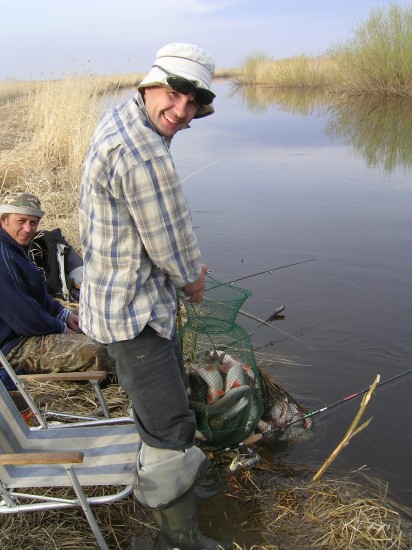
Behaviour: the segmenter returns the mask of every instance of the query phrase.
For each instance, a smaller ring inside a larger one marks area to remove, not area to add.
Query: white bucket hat
[[[165,86],[170,87],[178,91],[188,89],[181,93],[188,93],[193,90],[196,94],[200,106],[196,115],[194,118],[200,118],[215,113],[212,102],[215,95],[210,89],[211,82],[215,71],[215,65],[213,60],[205,50],[197,45],[185,43],[172,43],[163,47],[157,52],[155,61],[150,71],[140,83],[138,89],[153,86]]]

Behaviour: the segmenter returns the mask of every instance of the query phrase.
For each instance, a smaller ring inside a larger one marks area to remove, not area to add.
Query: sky
[[[302,54],[311,55],[321,54],[334,44],[344,43],[362,23],[368,19],[372,9],[389,7],[391,0],[0,0],[0,80],[14,79],[29,80],[60,78],[65,75],[81,74],[114,75],[147,72],[154,61],[157,50],[169,42],[190,42],[203,46],[214,59],[218,69],[237,67],[252,53],[263,53],[272,58],[283,58]],[[412,0],[398,0],[397,5],[412,7]]]

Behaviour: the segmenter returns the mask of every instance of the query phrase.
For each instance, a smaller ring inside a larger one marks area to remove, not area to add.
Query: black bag
[[[77,302],[79,293],[78,288],[73,287],[69,280],[69,274],[75,269],[83,265],[82,258],[63,237],[60,228],[49,231],[40,231],[33,239],[29,248],[29,253],[33,262],[44,272],[48,291],[53,297],[62,299],[73,302]]]

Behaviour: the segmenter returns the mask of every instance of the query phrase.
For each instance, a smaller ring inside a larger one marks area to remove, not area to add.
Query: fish
[[[227,423],[240,414],[248,406],[250,402],[250,398],[246,395],[242,395],[236,402],[233,406],[231,406],[225,411],[217,415],[209,416],[210,420],[210,426],[214,429],[228,428]]]
[[[260,417],[261,411],[259,411],[258,400],[256,394],[252,395],[251,405],[249,410],[249,414],[246,423],[245,427],[245,431],[246,433],[250,433],[254,428],[259,417]]]
[[[270,408],[268,416],[260,420],[257,427],[258,431],[263,433],[272,431],[279,429],[278,439],[283,440],[299,440],[306,439],[311,436],[310,429],[312,426],[312,420],[304,417],[304,413],[300,410],[297,404],[286,398],[278,400]]]
[[[257,425],[257,430],[262,433],[271,431],[273,428],[274,427],[272,422],[271,421],[267,421],[260,419]]]
[[[234,361],[228,370],[226,375],[225,384],[225,390],[226,392],[231,389],[235,387],[240,387],[238,386],[247,385],[248,381],[241,364]]]
[[[219,368],[222,373],[226,375],[225,384],[225,390],[233,388],[247,383],[245,376],[245,373],[254,384],[256,382],[256,378],[252,368],[229,354],[221,350],[214,350],[213,352],[209,352],[209,357],[217,358],[219,362]]]
[[[250,390],[249,386],[245,385],[239,387],[233,388],[227,392],[221,397],[212,403],[210,404],[198,401],[190,401],[191,404],[196,411],[204,413],[209,415],[213,414],[217,414],[221,412],[231,405],[244,394]]]
[[[218,368],[211,364],[207,365],[195,364],[191,364],[188,368],[189,372],[195,373],[203,379],[206,384],[208,389],[207,394],[207,403],[209,404],[213,403],[222,396],[224,395],[224,384],[223,379]]]
[[[201,441],[207,441],[207,436],[200,431],[198,430],[196,430],[195,433],[195,439]]]
[[[288,420],[288,399],[278,401],[270,408],[269,415],[270,418],[276,427],[282,428]]]

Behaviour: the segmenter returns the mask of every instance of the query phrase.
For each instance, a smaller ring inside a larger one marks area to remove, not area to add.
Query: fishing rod
[[[259,321],[259,325],[252,331],[248,333],[249,337],[253,336],[260,327],[264,325],[272,328],[276,330],[288,338],[290,338],[312,350],[314,349],[313,347],[296,337],[286,332],[271,324],[271,322],[277,319],[281,318],[280,315],[284,310],[286,306],[282,305],[282,306],[277,307],[267,319],[263,320],[246,313],[241,310],[238,312],[257,321]],[[232,345],[238,342],[238,340],[232,342],[227,345]]]
[[[310,418],[316,415],[330,410],[368,392],[370,388],[369,386],[368,388],[352,394],[329,405],[327,405],[319,409],[308,413],[302,416],[301,418],[287,422],[281,427],[277,427],[258,434],[253,434],[247,438],[242,442],[242,446],[252,444],[258,441],[267,435],[285,431],[289,427],[294,424],[304,421],[306,418]],[[381,387],[400,378],[412,373],[412,369],[409,370],[394,376],[377,384],[376,388]]]
[[[248,333],[248,337],[254,335],[257,330],[263,325],[265,325],[274,328],[270,323],[280,316],[280,315],[285,309],[286,305],[281,305],[276,308],[267,319],[264,320],[240,309],[238,313],[258,322],[260,323],[257,326],[253,331]]]
[[[266,436],[278,432],[284,432],[289,427],[297,423],[302,422],[307,418],[309,418],[332,409],[366,393],[371,389],[369,387],[365,389],[350,395],[331,404],[314,411],[310,412],[295,420],[292,420],[286,423],[281,427],[277,427],[264,432],[251,435],[241,442],[227,447],[217,449],[209,453],[207,457],[211,458],[256,443]],[[381,387],[387,384],[412,373],[412,369],[409,370],[394,376],[377,384],[376,388]]]
[[[264,271],[259,272],[232,280],[228,282],[220,282],[220,284],[208,289],[209,290],[216,288],[222,285],[228,285],[250,278],[260,275],[268,273],[272,274],[272,272],[283,269],[289,267],[303,264],[314,261],[318,261],[320,258],[312,258],[306,260],[272,268]],[[210,279],[217,281],[210,275],[211,271],[206,272],[210,278]]]

